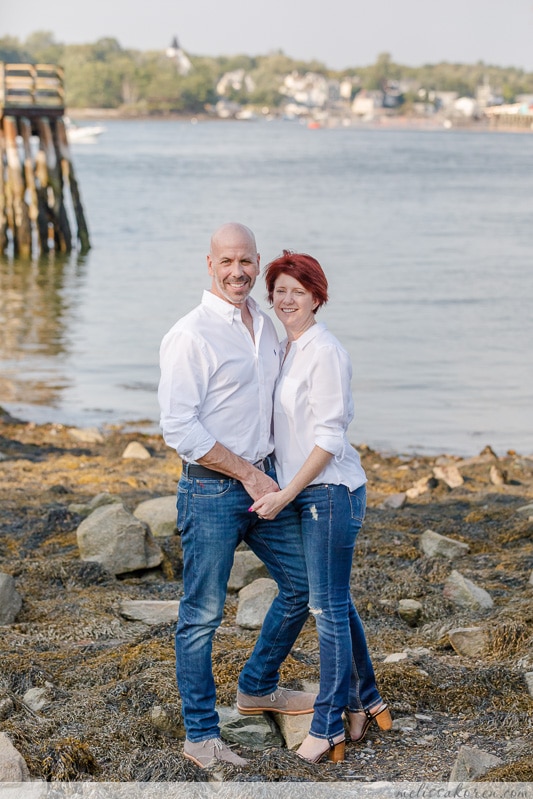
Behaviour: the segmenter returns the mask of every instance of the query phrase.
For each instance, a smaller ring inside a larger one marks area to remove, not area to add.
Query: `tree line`
[[[123,48],[115,38],[102,38],[93,43],[67,45],[56,41],[52,32],[37,31],[22,42],[11,36],[0,37],[0,61],[19,63],[52,63],[61,65],[65,70],[67,105],[71,109],[91,107],[114,109],[133,114],[198,113],[215,104],[219,98],[216,88],[221,77],[227,72],[242,70],[252,79],[224,96],[243,104],[274,109],[280,106],[286,98],[279,92],[284,76],[295,71],[302,73],[313,72],[338,80],[348,77],[352,82],[354,95],[361,90],[378,90],[393,82],[407,83],[410,88],[404,95],[404,103],[408,104],[417,98],[419,90],[427,92],[452,91],[462,96],[475,96],[476,88],[486,81],[505,102],[513,102],[520,94],[533,94],[533,74],[514,67],[501,67],[478,62],[472,65],[445,62],[412,67],[395,63],[389,53],[381,53],[373,64],[335,72],[319,61],[297,61],[279,51],[257,56],[241,55],[213,57],[188,55],[193,67],[188,74],[180,74],[175,61],[166,56],[166,51],[141,51]]]

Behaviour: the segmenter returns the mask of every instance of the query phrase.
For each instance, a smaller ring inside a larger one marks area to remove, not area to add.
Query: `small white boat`
[[[105,127],[98,125],[79,125],[72,122],[69,117],[64,117],[65,127],[68,141],[70,144],[75,143],[94,143],[101,134],[105,131]]]

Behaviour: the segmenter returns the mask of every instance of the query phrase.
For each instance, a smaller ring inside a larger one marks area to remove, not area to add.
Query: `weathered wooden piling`
[[[77,246],[83,254],[90,249],[89,234],[68,142],[64,121],[65,103],[63,70],[54,64],[8,64],[0,63],[0,254],[11,249],[15,256],[26,257],[52,250],[67,254],[73,247],[73,236],[65,202],[65,192],[68,186],[77,228],[76,237]]]

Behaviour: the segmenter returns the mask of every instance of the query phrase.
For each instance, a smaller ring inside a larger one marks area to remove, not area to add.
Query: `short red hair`
[[[300,282],[304,288],[311,292],[318,304],[312,313],[316,313],[318,309],[328,301],[328,283],[324,272],[318,261],[310,255],[302,253],[296,253],[289,250],[283,250],[283,255],[270,262],[265,268],[264,277],[266,283],[268,300],[272,305],[275,282],[281,274],[287,274]]]

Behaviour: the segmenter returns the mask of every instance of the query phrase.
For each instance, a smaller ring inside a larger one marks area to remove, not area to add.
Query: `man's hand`
[[[273,479],[242,458],[234,454],[217,441],[212,449],[204,456],[198,459],[198,463],[206,467],[225,474],[240,481],[247,492],[254,501],[268,493],[279,491],[279,486]]]
[[[279,492],[279,485],[267,474],[254,467],[248,473],[246,477],[241,480],[243,486],[252,499],[256,501],[265,495],[275,492]]]

